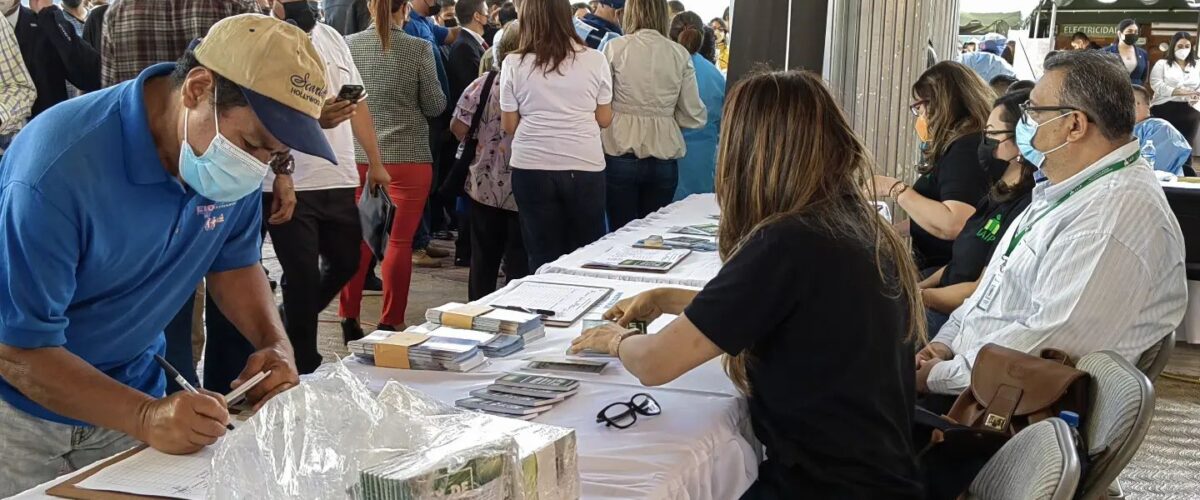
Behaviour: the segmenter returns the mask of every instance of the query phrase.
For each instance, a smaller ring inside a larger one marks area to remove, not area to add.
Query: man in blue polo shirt
[[[7,496],[143,442],[165,453],[192,453],[223,436],[229,416],[220,394],[177,392],[164,398],[164,373],[152,357],[164,351],[163,329],[203,277],[222,311],[256,348],[235,386],[261,371],[272,371],[248,396],[259,403],[298,383],[293,352],[276,311],[266,277],[259,266],[260,186],[269,167],[286,176],[290,149],[337,161],[317,122],[326,91],[323,63],[302,29],[269,17],[246,13],[214,24],[206,38],[178,62],[151,66],[134,80],[60,104],[40,115],[18,135],[0,165],[0,429],[0,497]]]

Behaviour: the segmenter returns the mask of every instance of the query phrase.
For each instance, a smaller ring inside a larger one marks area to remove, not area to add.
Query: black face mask
[[[435,2],[434,4],[428,7],[429,13],[428,11],[428,16],[433,17],[437,16],[442,10],[442,6],[440,2]]]
[[[993,183],[1002,177],[1012,159],[1006,160],[996,158],[995,154],[1000,142],[985,136],[978,147],[977,152],[978,161],[981,167],[985,172],[990,183]]]
[[[311,33],[316,24],[316,18],[314,13],[305,0],[298,2],[291,2],[282,4],[284,11],[285,19],[294,23],[301,29],[307,33]]]
[[[443,22],[443,26],[447,28],[453,28],[458,26],[458,22],[457,19],[453,18],[448,18],[450,19],[445,19]]]
[[[1138,38],[1138,34],[1124,34],[1122,40],[1125,45],[1133,46],[1136,42]]]

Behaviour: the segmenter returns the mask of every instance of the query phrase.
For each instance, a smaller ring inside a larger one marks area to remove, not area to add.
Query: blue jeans
[[[603,237],[605,233],[605,185],[604,172],[561,171],[546,171],[515,168],[512,174],[512,186],[514,195],[520,209],[519,214],[522,235],[529,258],[529,272],[535,272],[543,265]]]
[[[655,158],[638,158],[633,154],[618,156],[606,156],[606,193],[607,213],[611,231],[616,231],[633,220],[643,218],[672,202],[678,183],[678,160],[663,160]]]

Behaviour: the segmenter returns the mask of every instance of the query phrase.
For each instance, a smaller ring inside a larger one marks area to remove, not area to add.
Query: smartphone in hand
[[[357,103],[360,100],[366,97],[365,88],[361,85],[343,85],[338,94],[338,100],[344,100]]]

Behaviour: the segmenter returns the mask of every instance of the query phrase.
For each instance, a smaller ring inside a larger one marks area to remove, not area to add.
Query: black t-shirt
[[[952,142],[944,153],[936,162],[930,172],[919,177],[911,188],[926,198],[938,201],[957,201],[974,206],[986,195],[990,186],[987,173],[978,161],[977,149],[982,139],[982,132],[966,135]],[[910,229],[916,260],[921,269],[943,266],[951,259],[953,241],[940,239],[913,222]]]
[[[756,233],[699,294],[684,312],[700,331],[728,354],[749,350],[750,414],[756,435],[765,446],[768,462],[762,467],[755,493],[782,498],[919,498],[921,493],[910,430],[915,391],[913,347],[905,341],[908,317],[906,301],[888,294],[876,268],[874,250],[860,242],[832,235],[793,217],[774,223]]]
[[[976,206],[976,212],[967,222],[953,244],[953,254],[943,273],[939,286],[945,286],[977,280],[996,249],[997,243],[1014,220],[1031,202],[1031,194],[1027,193],[1003,202],[994,201],[990,195],[983,198]]]

